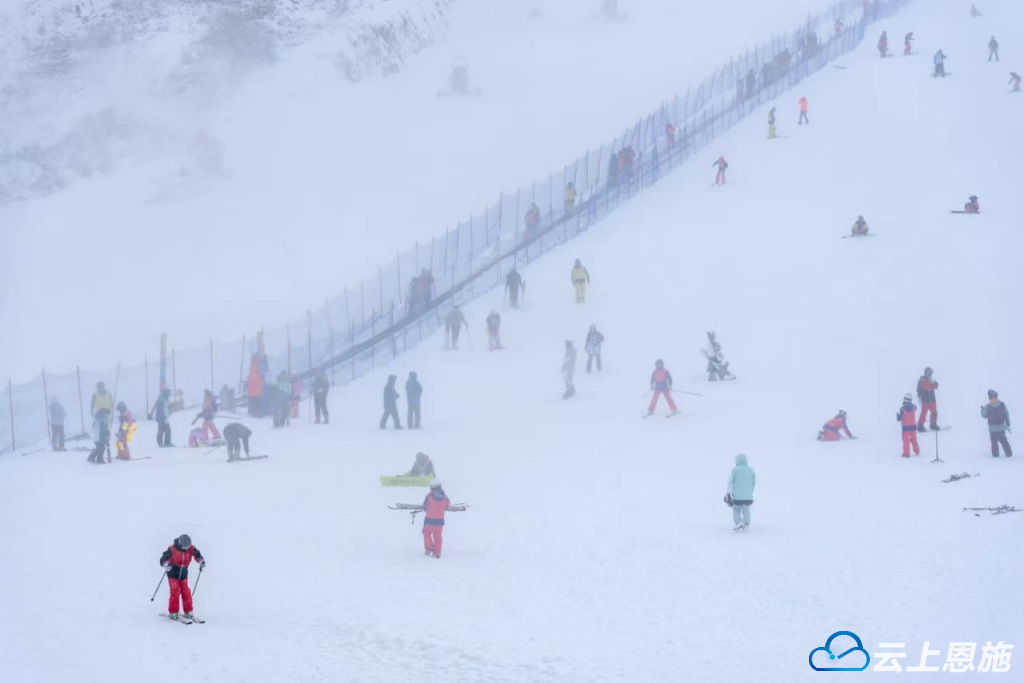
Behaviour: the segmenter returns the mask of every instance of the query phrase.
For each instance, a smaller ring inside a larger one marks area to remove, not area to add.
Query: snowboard
[[[428,486],[433,480],[434,476],[416,476],[398,475],[392,476],[382,475],[378,478],[383,486],[412,487],[417,487]]]

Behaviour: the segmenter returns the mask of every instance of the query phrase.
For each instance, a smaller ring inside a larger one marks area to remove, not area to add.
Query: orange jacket
[[[842,429],[848,437],[853,438],[847,426],[844,418],[836,417],[826,422],[823,428],[826,431],[831,431],[838,434]]]

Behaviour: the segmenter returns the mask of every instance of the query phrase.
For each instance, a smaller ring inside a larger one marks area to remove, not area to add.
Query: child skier
[[[756,483],[756,475],[753,469],[748,466],[746,454],[738,454],[735,458],[735,465],[730,474],[725,500],[732,508],[734,523],[734,531],[744,531],[750,527],[750,506],[753,502],[753,493]]]
[[[204,436],[203,431],[201,428],[196,427],[191,430],[189,434],[188,443],[190,448],[194,448],[208,445],[208,442]]]
[[[241,459],[241,452],[244,447],[246,458],[250,458],[249,439],[253,432],[244,425],[236,422],[228,424],[224,429],[223,434],[227,443],[228,457],[228,462],[233,462]]]
[[[798,121],[798,125],[801,125],[806,122],[809,126],[808,111],[808,101],[806,97],[802,96],[798,102],[800,110],[800,116]]]
[[[565,391],[562,398],[567,399],[575,395],[574,381],[577,353],[571,340],[565,340],[565,352],[563,360],[562,371],[563,377],[565,384]]]
[[[851,236],[867,236],[869,231],[868,225],[861,214],[851,228]]]
[[[1010,420],[1007,407],[999,400],[997,392],[990,389],[988,393],[989,402],[981,407],[981,416],[987,420],[990,436],[992,457],[999,457],[999,446],[1002,445],[1006,457],[1012,457],[1012,450],[1005,435],[1010,429]]]
[[[817,440],[822,441],[840,441],[842,436],[840,430],[845,433],[848,438],[853,439],[857,438],[849,431],[846,421],[847,414],[845,410],[839,410],[836,416],[825,423],[821,431],[818,432]]]
[[[673,383],[672,377],[669,371],[664,367],[664,363],[662,359],[658,359],[650,380],[650,386],[653,392],[653,396],[649,405],[648,415],[652,415],[656,407],[660,397],[664,396],[672,414],[678,412],[671,394]]]
[[[490,351],[502,349],[500,337],[500,330],[501,320],[500,316],[497,312],[493,311],[486,317],[486,325],[488,336],[488,347]]]
[[[918,397],[921,402],[921,410],[918,425],[918,431],[922,432],[926,431],[924,424],[927,415],[930,413],[930,430],[938,430],[935,390],[938,388],[939,384],[932,379],[933,371],[932,367],[926,367],[923,374],[919,379],[917,386],[917,393]]]
[[[601,349],[604,339],[603,334],[598,331],[596,325],[592,323],[588,331],[585,342],[585,350],[587,354],[587,359],[586,372],[591,373],[592,363],[596,358],[596,365],[598,373],[602,371],[601,354]]]
[[[128,446],[128,442],[132,440],[137,429],[137,424],[132,414],[123,402],[119,402],[116,407],[119,419],[119,424],[115,444],[117,452],[117,458],[120,460],[130,460],[131,456]]]
[[[188,585],[188,567],[194,557],[199,563],[200,572],[205,568],[206,562],[199,550],[191,544],[191,538],[186,534],[182,534],[161,554],[160,563],[167,575],[170,592],[168,612],[171,619],[177,620],[179,616],[179,597],[185,613],[184,618],[193,619],[193,606],[191,590]]]
[[[424,537],[425,555],[429,556],[433,555],[438,560],[441,556],[443,537],[443,529],[445,522],[444,516],[446,511],[463,511],[464,507],[452,507],[449,499],[445,493],[440,481],[436,480],[431,483],[430,490],[424,500],[423,507],[425,514],[424,524],[422,532]]]
[[[902,406],[898,412],[896,418],[901,424],[902,428],[902,438],[903,448],[902,457],[910,457],[910,450],[912,446],[915,456],[920,454],[917,437],[916,412],[917,408],[914,404],[912,395],[907,393],[904,397]]]
[[[728,164],[723,155],[721,156],[712,164],[713,167],[717,166],[717,171],[714,185],[724,185],[726,181],[726,169],[728,168]]]
[[[221,435],[213,420],[219,407],[212,390],[207,389],[205,392],[202,409],[198,417],[202,417],[202,428],[204,440],[208,440],[208,435],[211,431],[215,440],[222,439]]]

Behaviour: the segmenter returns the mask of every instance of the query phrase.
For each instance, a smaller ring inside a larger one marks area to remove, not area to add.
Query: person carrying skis
[[[525,282],[519,272],[513,267],[506,277],[505,289],[508,295],[510,303],[512,308],[517,308],[520,294],[525,295]]]
[[[399,419],[397,408],[397,401],[400,396],[395,387],[397,376],[393,375],[389,375],[383,393],[383,400],[384,412],[379,425],[380,429],[385,429],[389,417],[392,418],[394,427],[397,431],[403,429]]]
[[[817,436],[817,440],[822,441],[840,441],[842,436],[841,431],[845,433],[848,438],[853,439],[857,439],[850,431],[847,425],[846,418],[847,414],[845,410],[839,410],[836,416],[825,423],[822,429]]]
[[[724,185],[726,181],[726,169],[728,168],[728,164],[723,155],[721,156],[712,164],[712,167],[718,166],[714,185]]]
[[[565,353],[563,358],[562,373],[565,384],[565,391],[562,398],[567,399],[575,395],[574,376],[576,365],[577,352],[571,340],[565,340]]]
[[[909,32],[905,35],[904,44],[904,56],[912,55],[912,43],[915,39],[913,33],[914,32]]]
[[[883,31],[879,39],[877,46],[878,50],[880,54],[880,57],[885,58],[889,56],[888,49],[888,40],[886,31]]]
[[[773,107],[769,110],[768,117],[768,138],[772,139],[777,137],[776,132],[776,119],[775,114],[777,108]]]
[[[992,457],[999,457],[999,446],[1002,445],[1005,456],[1012,457],[1012,450],[1005,434],[1010,430],[1010,420],[1008,410],[1005,404],[999,400],[997,392],[990,389],[988,393],[989,402],[981,407],[981,417],[987,419],[990,436]]]
[[[585,351],[587,354],[586,372],[590,374],[593,362],[596,358],[596,366],[598,372],[602,372],[601,349],[604,339],[604,335],[597,330],[596,324],[591,324],[586,337],[585,344]]]
[[[662,359],[657,359],[655,365],[655,369],[652,374],[650,381],[650,387],[653,392],[653,396],[649,405],[648,416],[653,414],[660,397],[663,395],[672,413],[677,412],[677,407],[671,395],[673,380],[669,371],[664,367],[664,363]]]
[[[571,272],[571,281],[573,285],[575,293],[575,303],[579,304],[585,302],[586,288],[590,281],[589,271],[582,265],[581,260],[577,258],[575,261],[574,266]]]
[[[933,77],[945,77],[946,75],[944,64],[944,59],[947,57],[940,48],[933,57],[934,69]]]
[[[329,412],[327,407],[326,398],[330,388],[330,382],[324,370],[320,369],[317,373],[314,380],[313,385],[314,408],[315,414],[315,424],[321,424],[321,415],[323,424],[329,424]]]
[[[501,320],[500,316],[497,312],[493,311],[486,317],[486,326],[488,337],[488,347],[489,351],[498,350],[502,349],[500,337],[500,330]]]
[[[564,212],[565,216],[569,216],[575,211],[576,197],[576,191],[572,182],[568,182],[566,186],[564,200]]]
[[[973,214],[980,214],[980,204],[977,196],[973,195],[969,197],[969,201],[964,205],[964,213]]]
[[[753,469],[748,466],[746,454],[738,454],[735,458],[735,465],[730,474],[725,500],[732,508],[734,524],[734,531],[744,531],[749,528],[751,519],[750,506],[753,502],[753,493],[756,483],[756,475]]]
[[[1012,86],[1011,92],[1021,92],[1022,77],[1015,72],[1011,72],[1010,77],[1008,84]]]
[[[802,96],[798,102],[800,110],[800,116],[798,121],[798,125],[801,125],[806,122],[809,126],[808,111],[808,101],[806,97]]]
[[[160,558],[160,563],[167,575],[170,592],[168,610],[168,616],[174,620],[178,620],[180,607],[184,607],[184,618],[193,619],[193,608],[192,593],[188,583],[188,567],[194,558],[199,562],[200,572],[205,568],[206,562],[199,550],[192,545],[190,535],[182,534],[163,552]]]
[[[992,61],[994,56],[995,61],[999,61],[999,43],[993,35],[988,44],[989,52],[988,61]]]
[[[66,416],[66,411],[60,402],[57,398],[53,398],[49,404],[51,447],[56,452],[65,451],[64,440],[65,440],[64,423]]]
[[[864,236],[868,235],[868,225],[862,215],[859,215],[857,219],[851,228],[851,236]]]
[[[924,424],[926,419],[926,415],[930,415],[930,430],[938,430],[937,419],[937,413],[935,391],[940,384],[932,379],[933,371],[932,367],[926,367],[923,374],[919,379],[917,386],[917,395],[921,403],[921,410],[918,423],[918,431],[922,432],[926,431]]]
[[[431,477],[435,476],[434,467],[429,457],[422,452],[418,452],[415,457],[414,464],[408,472],[400,476],[413,477]]]
[[[912,446],[915,456],[920,454],[917,438],[916,412],[917,408],[914,404],[912,394],[906,393],[903,399],[903,403],[895,418],[901,423],[902,429],[902,438],[903,448],[902,457],[910,457],[910,450]]]
[[[453,507],[443,488],[442,484],[438,479],[430,484],[430,491],[424,499],[423,507],[425,515],[423,531],[425,554],[440,559],[443,541],[443,528],[445,524],[445,512],[450,511],[464,511],[464,507]]]
[[[157,421],[158,428],[157,433],[157,443],[158,447],[171,447],[171,429],[169,423],[169,406],[170,390],[164,387],[160,392],[154,405],[152,413],[152,417]]]
[[[117,452],[117,458],[120,460],[130,460],[131,458],[128,442],[132,440],[137,429],[137,424],[131,412],[127,408],[124,402],[119,402],[116,407],[119,419],[119,425],[115,443]]]
[[[223,433],[227,444],[228,458],[228,462],[233,462],[241,459],[241,453],[244,447],[245,455],[247,459],[250,457],[249,438],[252,434],[251,430],[241,423],[233,422],[225,426]]]
[[[420,410],[421,398],[423,391],[422,385],[418,380],[416,372],[410,372],[405,385],[407,400],[407,426],[411,429],[419,429],[421,415]]]
[[[457,345],[461,330],[465,326],[468,330],[468,323],[459,306],[455,305],[447,315],[445,320],[446,336],[446,341],[449,341],[449,348],[456,350],[459,349]]]

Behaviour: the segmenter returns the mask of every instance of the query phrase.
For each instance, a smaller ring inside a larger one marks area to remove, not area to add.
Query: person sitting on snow
[[[417,452],[414,464],[411,469],[402,476],[417,477],[431,477],[435,476],[434,468],[432,462],[428,456],[421,452]]]
[[[205,437],[202,428],[197,427],[192,429],[189,434],[188,443],[190,448],[203,447],[208,445],[208,442]]]
[[[980,205],[977,196],[971,195],[968,202],[964,204],[964,213],[975,214],[980,214]]]
[[[862,215],[857,217],[857,219],[851,229],[851,236],[864,236],[868,235],[868,225]]]
[[[845,433],[848,438],[853,439],[857,438],[849,431],[846,421],[846,410],[839,410],[836,417],[826,422],[822,429],[817,436],[817,440],[822,441],[837,441],[841,440],[841,436],[840,430]]]

